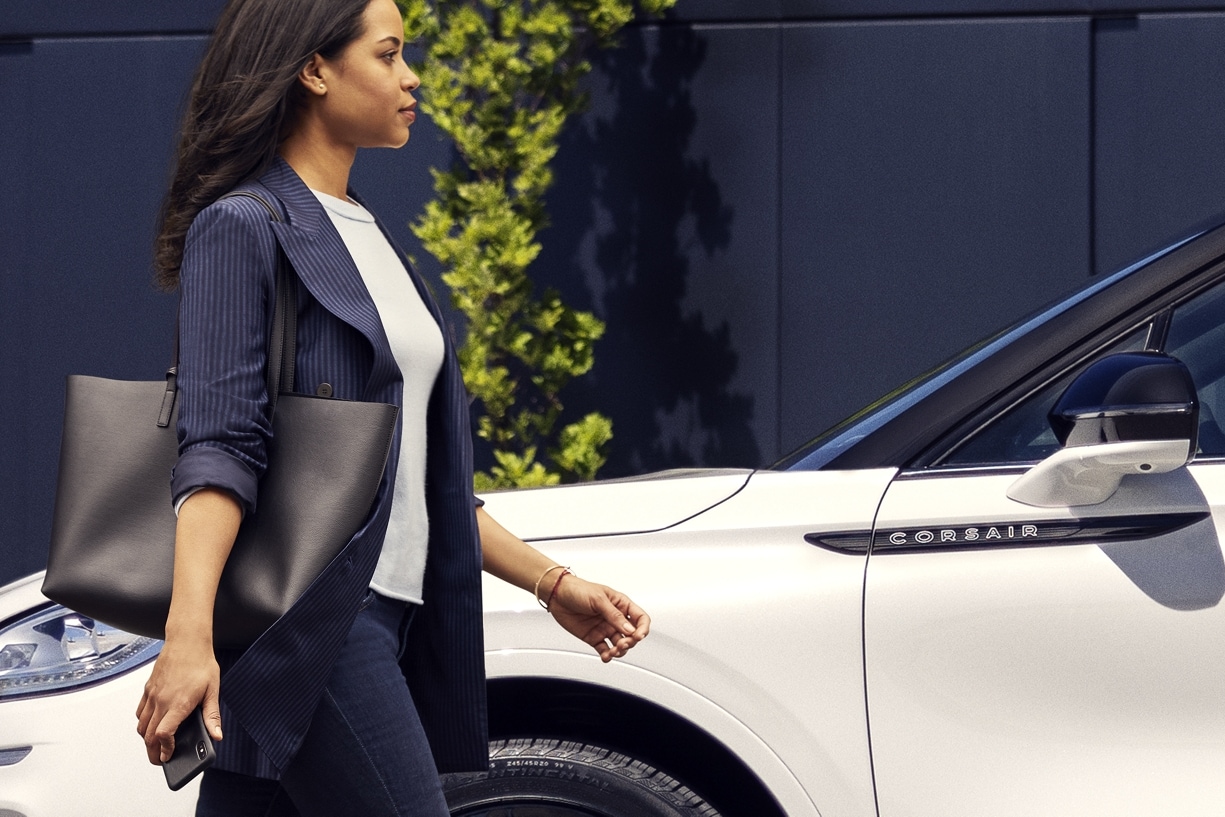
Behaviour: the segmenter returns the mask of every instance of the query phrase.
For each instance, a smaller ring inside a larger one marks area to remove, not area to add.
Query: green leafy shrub
[[[458,355],[467,385],[478,405],[477,434],[491,446],[494,465],[476,476],[476,489],[541,485],[593,478],[606,459],[604,451],[613,434],[611,420],[595,412],[557,430],[563,407],[559,394],[566,384],[591,370],[595,344],[605,327],[592,313],[571,309],[552,288],[537,295],[526,270],[542,249],[536,235],[548,224],[543,199],[553,179],[550,167],[565,121],[587,103],[578,83],[591,69],[583,55],[589,48],[613,46],[617,33],[634,18],[634,4],[628,0],[397,0],[405,13],[406,39],[424,44],[426,60],[417,70],[421,78],[421,108],[453,142],[458,160],[449,170],[432,169],[436,196],[412,227],[425,249],[441,262],[454,305],[467,318],[466,337]],[[658,15],[675,4],[676,0],[639,0],[642,11]]]

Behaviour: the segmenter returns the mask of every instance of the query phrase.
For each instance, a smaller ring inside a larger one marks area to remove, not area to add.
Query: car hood
[[[750,469],[680,469],[634,477],[561,486],[488,492],[481,495],[491,515],[512,532],[524,539],[537,540],[648,532],[667,528],[719,504],[742,489],[754,471]],[[48,602],[40,591],[44,570],[0,587],[0,622]]]
[[[667,471],[637,477],[561,486],[491,492],[481,495],[487,510],[499,523],[523,539],[536,540],[648,532],[667,528],[719,504],[739,491],[753,473],[752,469],[686,469]]]

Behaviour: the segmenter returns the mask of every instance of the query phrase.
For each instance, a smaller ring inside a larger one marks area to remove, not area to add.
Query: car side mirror
[[[1063,448],[1029,470],[1006,491],[1010,498],[1033,506],[1052,507],[1098,504],[1113,496],[1125,474],[1167,473],[1188,464],[1197,450],[1199,403],[1192,378],[1185,365],[1171,356],[1154,352],[1130,352],[1111,355],[1094,362],[1068,386],[1047,417]]]

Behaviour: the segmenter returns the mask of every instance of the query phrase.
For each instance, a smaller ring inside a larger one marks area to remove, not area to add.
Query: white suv
[[[685,815],[760,817],[967,815],[1221,815],[1225,808],[1225,576],[1219,533],[1225,518],[1225,366],[1225,226],[1176,245],[1037,314],[869,407],[770,469],[672,472],[636,479],[487,495],[491,514],[566,565],[628,591],[653,615],[653,634],[624,660],[607,666],[552,624],[529,596],[492,580],[486,584],[486,629],[493,765],[489,774],[448,778],[453,814],[469,817]],[[157,643],[128,637],[45,601],[36,576],[0,591],[0,816],[190,815],[193,796],[169,793],[136,737],[133,711]]]

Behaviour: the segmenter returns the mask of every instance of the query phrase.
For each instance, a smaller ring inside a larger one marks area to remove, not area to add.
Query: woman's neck
[[[356,151],[353,147],[330,144],[327,140],[318,138],[307,128],[298,127],[281,145],[278,152],[309,188],[342,199],[347,198],[348,182]]]

